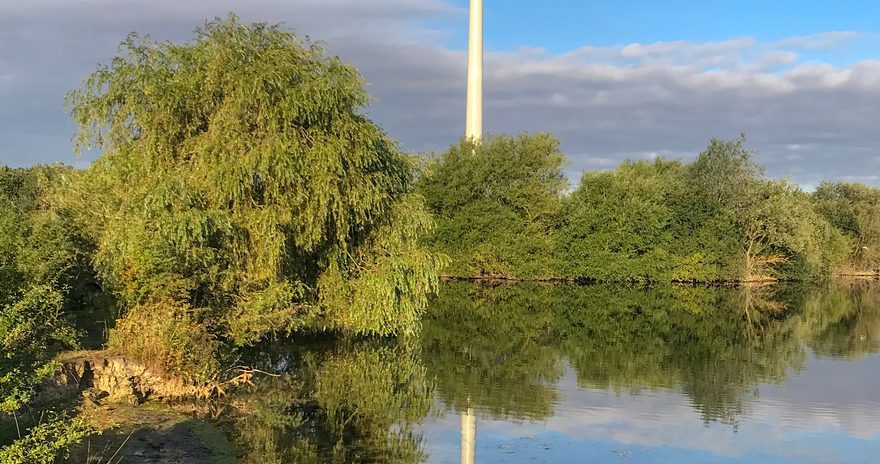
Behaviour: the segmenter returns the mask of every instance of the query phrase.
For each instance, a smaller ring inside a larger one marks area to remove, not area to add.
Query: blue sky
[[[688,159],[698,155],[712,137],[731,138],[745,132],[770,176],[788,178],[808,189],[824,179],[880,184],[880,2],[842,1],[570,1],[485,0],[486,22],[485,129],[492,133],[549,132],[557,136],[570,161],[567,172],[574,181],[583,170],[609,169],[626,159],[647,159],[659,156]],[[468,1],[457,0],[107,0],[0,0],[0,162],[17,166],[58,161],[86,167],[99,153],[88,153],[78,161],[72,156],[70,140],[75,130],[62,105],[64,94],[113,57],[118,43],[132,30],[162,40],[184,41],[192,38],[192,29],[206,19],[234,11],[245,21],[281,22],[300,33],[325,42],[328,50],[361,70],[376,101],[367,112],[410,152],[440,151],[456,141],[463,131]]]
[[[544,1],[522,0],[484,0],[486,37],[488,47],[498,50],[512,50],[525,46],[535,46],[559,53],[586,45],[605,46],[619,44],[682,40],[698,42],[717,41],[746,36],[765,41],[832,31],[880,32],[880,2],[847,0],[836,1],[750,0],[735,1],[653,0],[595,0],[587,1],[565,0]],[[448,45],[462,48],[466,46],[466,25],[461,25]],[[468,7],[468,1],[456,0],[455,4],[464,9]]]
[[[861,39],[844,49],[818,50],[802,50],[799,62],[815,61],[841,66],[847,66],[867,58],[876,58],[880,49],[880,2],[855,0],[831,1],[754,0],[732,1],[669,0],[665,1],[631,0],[620,1],[606,0],[585,1],[565,0],[542,2],[523,0],[484,1],[487,50],[508,51],[536,47],[558,55],[587,45],[602,46],[636,43],[648,44],[658,42],[685,41],[697,43],[722,41],[748,36],[764,43],[796,36],[805,36],[835,31],[849,31],[863,33]],[[460,21],[438,23],[433,25],[450,32],[445,44],[450,47],[464,49],[467,45],[467,25]],[[457,0],[452,3],[464,9],[468,8],[468,0]]]

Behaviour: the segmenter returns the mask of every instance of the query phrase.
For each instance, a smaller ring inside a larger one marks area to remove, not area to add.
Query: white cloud
[[[859,40],[872,37],[872,34],[850,31],[833,31],[808,35],[791,37],[777,41],[775,45],[781,48],[816,51],[826,51],[840,48]]]

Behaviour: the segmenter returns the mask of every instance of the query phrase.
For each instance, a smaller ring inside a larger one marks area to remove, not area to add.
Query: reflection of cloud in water
[[[812,358],[808,367],[802,374],[792,377],[786,384],[778,386],[766,386],[761,389],[760,400],[753,408],[754,417],[777,417],[782,424],[799,429],[822,430],[831,427],[840,428],[853,438],[871,440],[880,438],[880,398],[877,388],[880,383],[880,356],[872,356],[849,362],[836,360]]]
[[[715,422],[705,423],[688,396],[673,390],[644,390],[638,395],[578,387],[575,374],[569,367],[558,385],[561,395],[553,416],[542,422],[510,422],[480,416],[477,435],[478,459],[481,451],[486,459],[503,451],[497,443],[516,443],[520,453],[531,454],[547,446],[587,450],[604,444],[613,449],[632,449],[631,462],[639,462],[642,455],[673,455],[681,462],[705,462],[711,455],[720,459],[769,462],[851,462],[866,453],[880,453],[880,443],[872,442],[880,437],[880,397],[875,393],[880,375],[880,356],[847,361],[811,358],[804,374],[793,374],[784,385],[763,385],[757,398],[735,426]],[[439,460],[452,449],[438,442],[429,452]],[[431,428],[454,427],[457,421],[440,420],[426,424],[429,437]]]
[[[805,451],[804,457],[815,458],[820,450],[827,448],[827,443],[811,445],[807,443],[799,450],[780,449],[779,444],[805,435],[822,434],[845,435],[852,439],[871,440],[880,437],[880,400],[875,390],[880,376],[880,357],[875,356],[852,362],[830,361],[812,358],[805,372],[792,377],[787,384],[763,386],[757,399],[736,427],[716,423],[705,425],[687,397],[672,391],[652,391],[636,396],[578,388],[572,372],[568,372],[560,385],[565,399],[557,408],[557,414],[546,422],[546,428],[587,439],[611,439],[621,443],[645,446],[682,446],[728,456],[740,455],[745,450],[763,450],[773,454],[782,452],[789,458],[792,452]]]
[[[711,452],[718,455],[737,456],[744,448],[743,443],[752,433],[763,441],[769,439],[776,441],[784,438],[765,424],[754,424],[758,427],[741,430],[735,434],[732,426],[717,423],[706,425],[688,397],[673,391],[643,391],[640,395],[622,394],[599,390],[578,388],[573,374],[570,370],[561,382],[564,398],[563,403],[557,406],[557,413],[544,424],[546,428],[581,440],[600,441],[610,440],[621,444],[654,447],[671,446]]]

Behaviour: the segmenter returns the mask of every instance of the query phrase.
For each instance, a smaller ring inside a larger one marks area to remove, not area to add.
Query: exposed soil
[[[84,351],[64,353],[58,359],[62,367],[60,372],[52,379],[42,386],[39,401],[50,401],[55,397],[74,395],[84,391],[90,392],[103,402],[139,404],[154,399],[172,399],[198,395],[199,390],[197,385],[178,378],[170,377],[110,351]]]

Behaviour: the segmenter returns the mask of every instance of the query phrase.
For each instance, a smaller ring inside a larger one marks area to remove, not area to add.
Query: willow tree
[[[244,25],[233,16],[206,22],[189,44],[157,43],[131,34],[121,45],[119,55],[91,75],[79,90],[70,93],[67,101],[80,128],[76,150],[98,147],[103,154],[65,194],[64,206],[79,213],[83,231],[96,242],[96,266],[105,285],[115,293],[127,313],[111,337],[111,343],[147,358],[183,367],[211,369],[198,354],[220,339],[247,344],[271,333],[318,329],[367,334],[389,335],[414,330],[429,293],[435,288],[441,259],[416,245],[432,224],[419,196],[410,193],[416,164],[397,150],[397,144],[363,114],[369,99],[358,71],[315,45],[278,26],[262,24]]]

